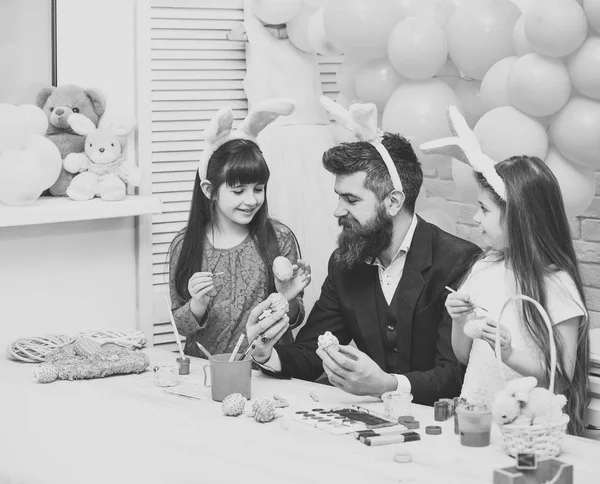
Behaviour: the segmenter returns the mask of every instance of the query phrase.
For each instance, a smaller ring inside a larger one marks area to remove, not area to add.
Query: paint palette
[[[365,430],[392,426],[398,424],[397,420],[393,420],[367,409],[357,406],[350,406],[348,407],[336,407],[328,409],[320,408],[315,408],[305,411],[297,411],[294,415],[292,419],[299,422],[333,434],[340,435]]]

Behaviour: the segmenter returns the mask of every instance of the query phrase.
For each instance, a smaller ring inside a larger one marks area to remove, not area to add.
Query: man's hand
[[[357,395],[367,395],[379,397],[385,392],[395,390],[397,386],[397,378],[385,372],[369,357],[364,353],[352,346],[340,346],[338,350],[331,348],[323,349],[319,347],[316,354],[322,359],[324,369],[330,382],[335,386],[349,393]]]
[[[251,312],[246,323],[246,334],[250,345],[255,341],[256,346],[252,353],[257,362],[264,363],[270,358],[272,351],[274,345],[285,333],[289,327],[289,320],[287,313],[284,309],[280,309],[263,319],[259,320],[261,313],[266,309],[270,307],[270,302],[266,300],[257,305]]]

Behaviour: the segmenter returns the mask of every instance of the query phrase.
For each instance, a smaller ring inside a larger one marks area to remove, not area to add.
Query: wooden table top
[[[295,421],[291,417],[296,411],[345,405],[360,405],[383,413],[383,403],[377,399],[349,395],[335,388],[297,380],[276,380],[254,372],[252,384],[252,398],[272,397],[274,393],[288,399],[290,407],[277,410],[280,417],[264,425],[245,415],[236,418],[223,416],[220,403],[209,400],[210,389],[205,388],[205,399],[194,399],[168,393],[155,386],[153,372],[74,382],[60,381],[49,384],[36,384],[32,378],[33,365],[11,361],[5,357],[0,360],[0,380],[2,384],[0,402],[0,483],[38,484],[151,483],[306,483],[310,482],[345,483],[492,483],[494,469],[513,465],[515,461],[502,451],[500,430],[493,428],[491,446],[484,448],[463,447],[454,433],[452,420],[434,423],[432,407],[412,405],[413,414],[420,423],[421,441],[373,447],[364,446],[351,435],[333,435]],[[577,484],[600,482],[600,442],[567,436],[559,459],[573,465]],[[177,355],[156,349],[147,349],[152,364],[174,362]],[[204,360],[192,359],[191,372],[184,383],[201,383]],[[393,461],[394,453],[401,450],[411,451],[413,462],[400,464]],[[425,435],[425,425],[441,424],[443,435]],[[309,395],[310,390],[317,390],[320,400],[316,404]]]

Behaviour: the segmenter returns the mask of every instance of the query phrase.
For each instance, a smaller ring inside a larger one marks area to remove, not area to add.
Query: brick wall
[[[592,327],[600,328],[600,171],[595,174],[596,180],[596,195],[591,205],[584,214],[571,220],[570,222],[574,244],[580,267],[581,274],[584,282],[588,308]],[[424,170],[425,179],[424,186],[428,196],[440,196],[450,201],[457,211],[457,235],[482,246],[482,237],[478,228],[472,218],[478,209],[474,205],[466,204],[457,198],[455,192],[455,184],[452,179],[451,168],[449,163],[442,167]]]

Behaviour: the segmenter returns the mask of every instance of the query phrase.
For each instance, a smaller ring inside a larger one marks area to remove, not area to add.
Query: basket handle
[[[556,363],[556,348],[553,335],[553,328],[548,315],[546,311],[541,304],[532,298],[525,295],[517,295],[508,299],[504,304],[500,312],[496,329],[495,353],[503,379],[505,379],[505,376],[502,363],[499,334],[500,323],[504,312],[508,305],[513,302],[519,300],[527,301],[533,304],[542,316],[548,330],[550,342],[550,372],[549,391],[554,394],[554,385],[557,361]]]

